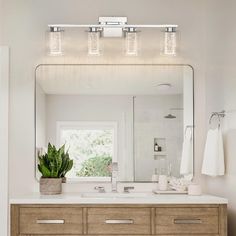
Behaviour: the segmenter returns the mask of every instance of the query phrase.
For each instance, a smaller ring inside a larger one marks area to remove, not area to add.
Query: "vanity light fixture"
[[[166,27],[164,34],[164,43],[163,54],[168,56],[174,56],[176,55],[177,43],[177,37],[176,28],[174,27]]]
[[[126,32],[125,33],[125,43],[126,49],[125,47],[126,53],[126,55],[131,56],[137,56],[138,54],[138,34],[136,28],[127,28]]]
[[[101,54],[100,41],[101,30],[98,30],[100,29],[95,27],[91,27],[89,28],[88,37],[88,55],[99,55]]]
[[[52,56],[59,56],[63,55],[62,46],[62,29],[60,27],[56,27],[56,26],[54,27],[50,27],[49,38],[49,54]]]
[[[140,25],[129,25],[127,22],[127,17],[99,17],[99,21],[98,24],[51,24],[47,26],[50,28],[50,55],[62,55],[62,42],[61,35],[62,29],[75,28],[85,28],[89,29],[88,34],[88,55],[100,55],[101,51],[100,44],[100,38],[120,38],[125,37],[126,43],[126,55],[131,55],[133,56],[138,54],[138,38],[137,29],[144,28],[150,28],[165,29],[164,36],[164,43],[163,54],[172,56],[177,54],[176,53],[177,42],[176,37],[176,30],[179,25],[169,24]]]

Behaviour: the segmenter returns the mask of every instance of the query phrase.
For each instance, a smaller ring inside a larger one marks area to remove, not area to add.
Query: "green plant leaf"
[[[57,178],[64,177],[67,172],[72,168],[73,164],[73,160],[70,160],[68,150],[65,154],[65,144],[58,149],[55,146],[48,143],[48,149],[47,153],[38,157],[39,162],[38,167],[38,169],[41,173],[43,177],[53,178]]]
[[[52,177],[50,173],[50,170],[49,170],[43,165],[41,166],[40,167],[42,175],[44,178],[48,178]]]

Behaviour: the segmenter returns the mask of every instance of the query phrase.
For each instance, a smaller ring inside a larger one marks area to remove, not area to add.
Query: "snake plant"
[[[66,173],[72,169],[73,164],[73,160],[70,159],[68,151],[65,152],[65,145],[64,145],[58,149],[53,145],[52,146],[49,142],[47,153],[43,154],[38,157],[39,160],[38,169],[41,173],[42,174],[42,178],[61,178],[65,177]]]

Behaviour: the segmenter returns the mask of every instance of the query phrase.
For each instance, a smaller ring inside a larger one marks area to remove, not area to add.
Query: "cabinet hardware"
[[[36,220],[36,223],[39,224],[64,224],[65,222],[65,220]]]
[[[174,219],[174,224],[202,224],[202,220],[200,219]]]
[[[118,219],[114,219],[110,220],[105,220],[105,223],[108,224],[134,224],[134,220],[130,219],[126,219],[122,220]]]

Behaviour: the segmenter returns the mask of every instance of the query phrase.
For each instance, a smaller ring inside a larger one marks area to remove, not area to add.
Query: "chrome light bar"
[[[178,25],[172,24],[156,24],[144,25],[140,24],[134,25],[136,24],[128,25],[130,24],[120,25],[112,25],[106,24],[108,25],[94,24],[49,24],[48,27],[51,28],[51,27],[54,28],[124,28],[122,29],[129,28],[178,28]]]
[[[162,30],[165,34],[163,50],[162,50],[164,55],[176,55],[176,47],[177,45],[176,30],[179,26],[175,24],[127,24],[127,17],[99,17],[98,24],[49,24],[48,26],[50,30],[51,35],[50,48],[50,55],[63,55],[62,50],[61,33],[64,29],[69,28],[88,28],[88,55],[101,55],[101,50],[99,40],[100,37],[109,38],[119,38],[126,37],[126,55],[133,56],[138,56],[138,45],[137,28],[152,28],[165,29]]]
[[[99,17],[98,24],[49,24],[48,27],[51,28],[97,28],[101,30],[112,29],[119,29],[126,30],[130,28],[162,28],[166,29],[167,28],[171,28],[175,29],[179,26],[175,24],[127,24],[127,17]]]

